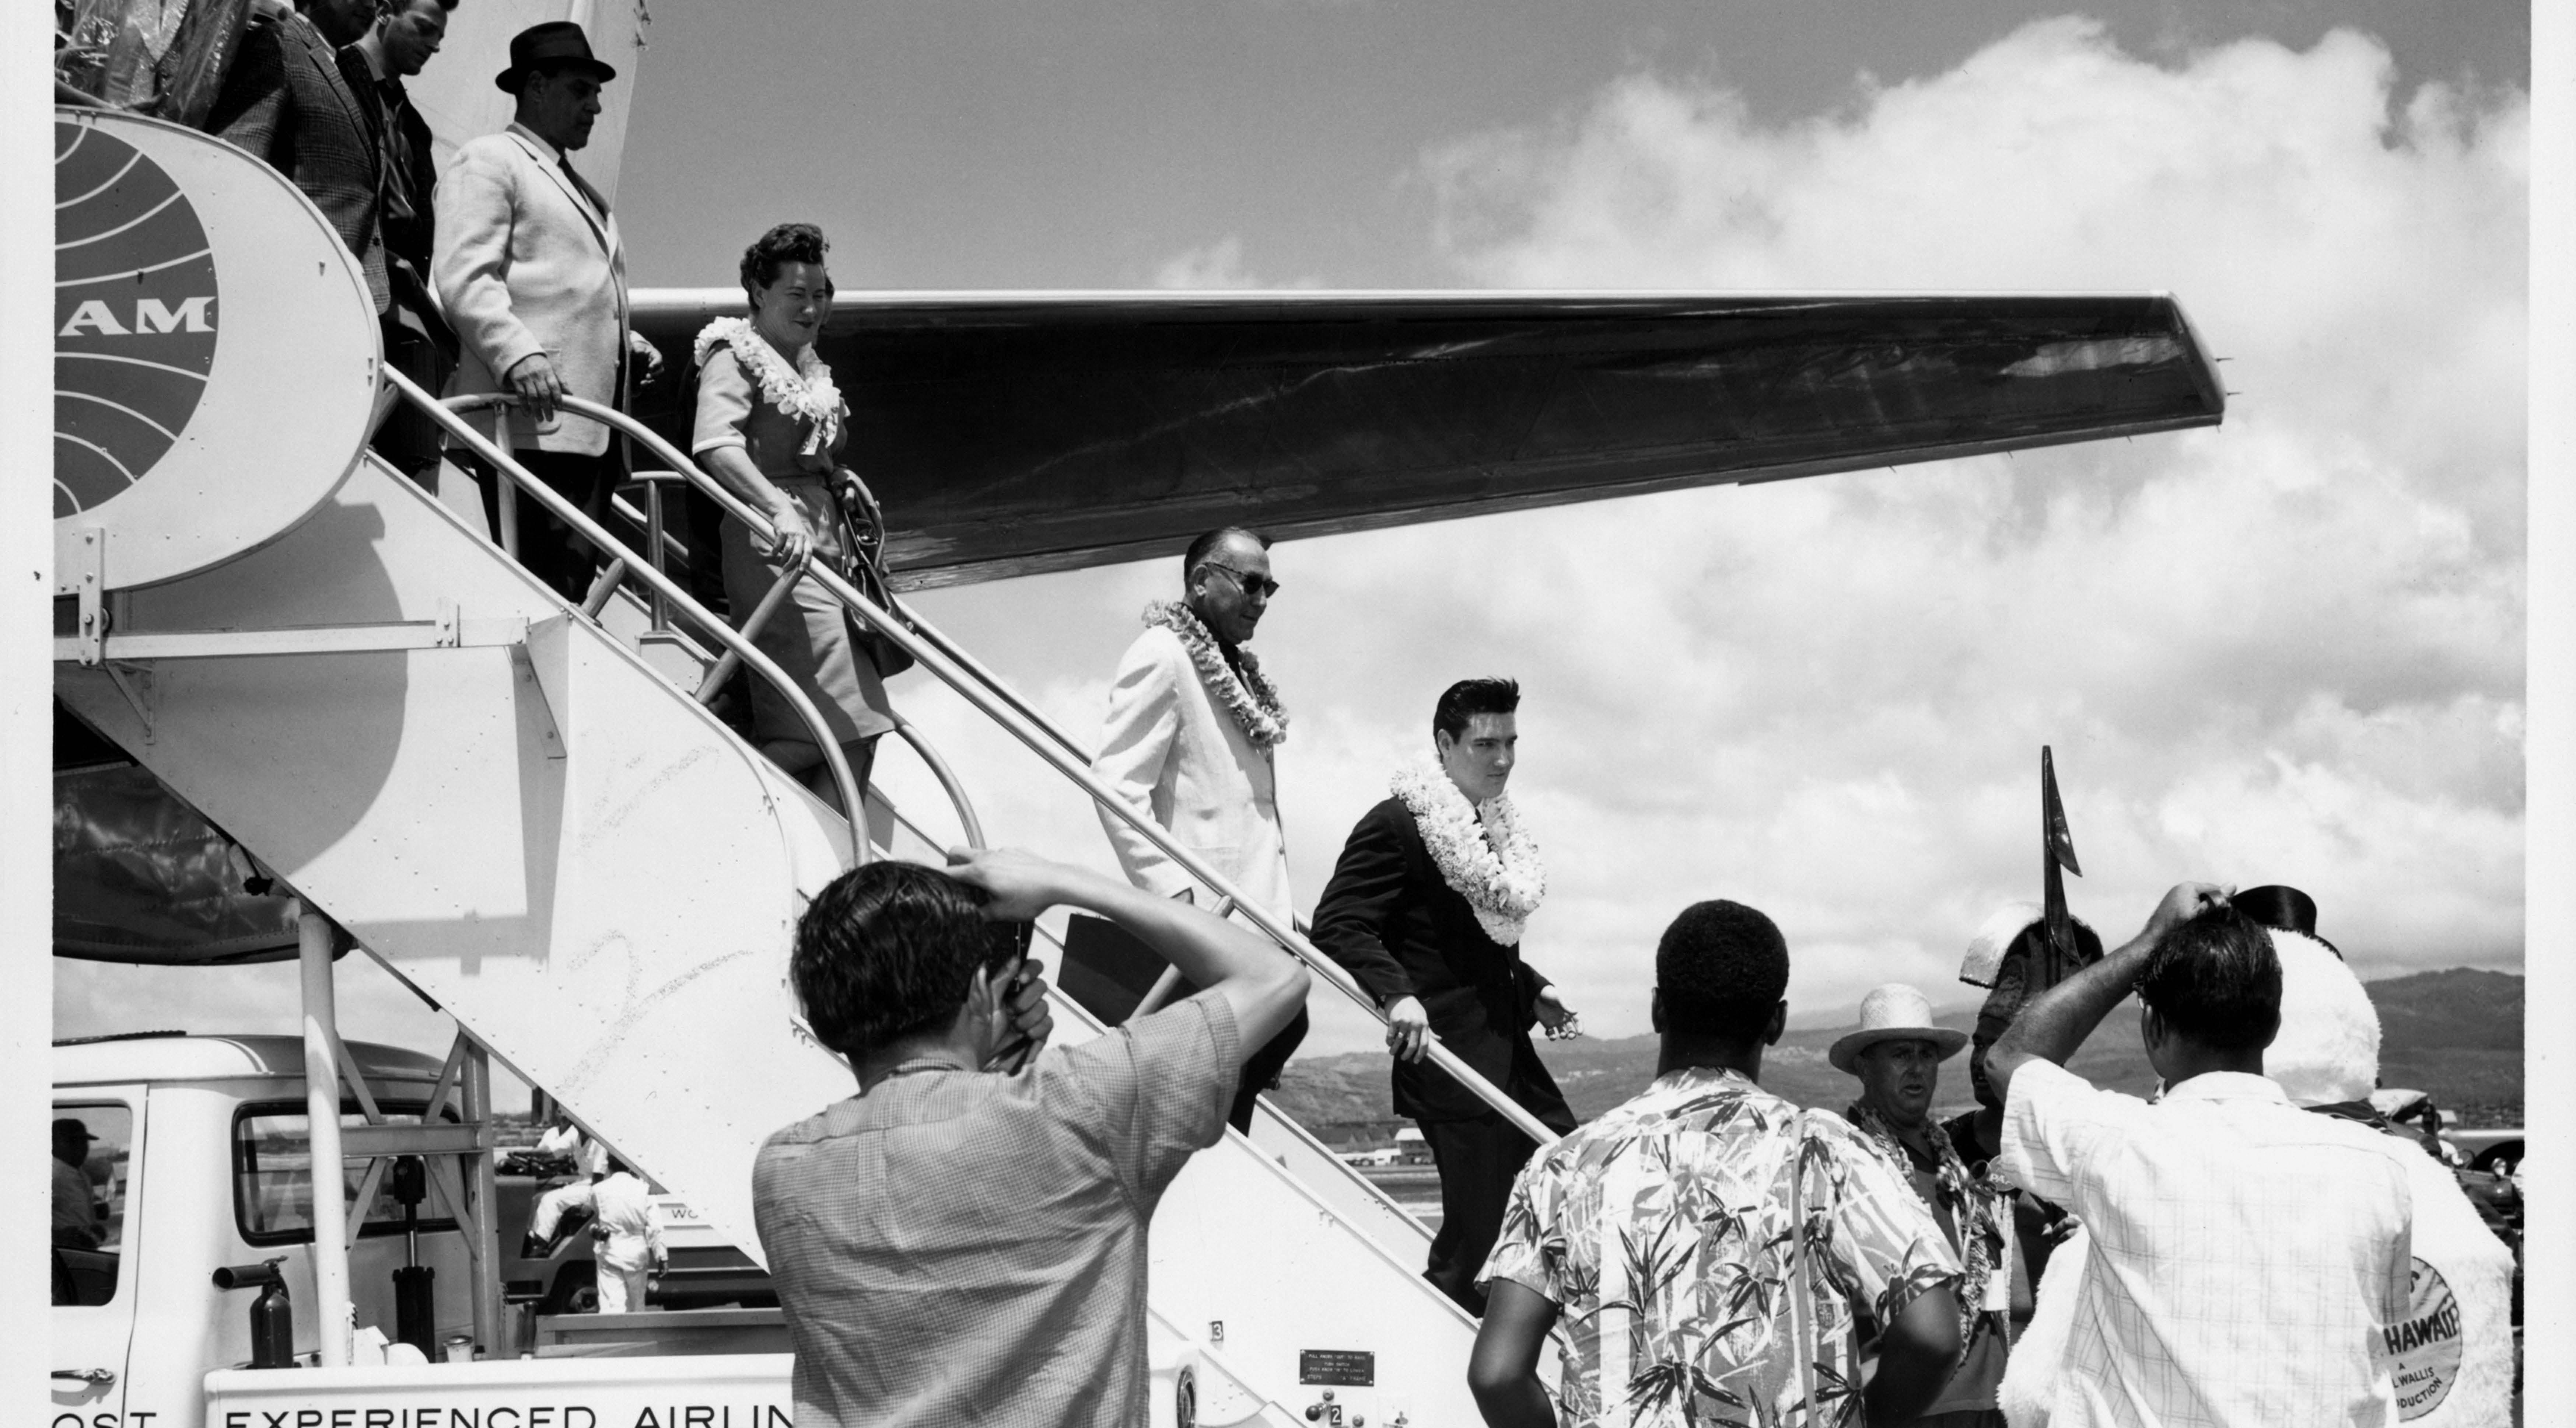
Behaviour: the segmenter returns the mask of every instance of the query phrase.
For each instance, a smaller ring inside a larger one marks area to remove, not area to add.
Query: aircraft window
[[[120,1103],[66,1102],[55,1104],[53,1141],[52,1244],[53,1305],[105,1305],[114,1298],[118,1280],[133,1125],[132,1108]]]
[[[236,1220],[244,1240],[255,1247],[312,1242],[311,1162],[307,1120],[301,1102],[244,1106],[236,1115],[233,1141]],[[393,1195],[388,1171],[366,1209],[362,1236],[401,1233],[404,1209]],[[438,1213],[440,1200],[435,1188],[421,1206],[420,1228],[425,1231],[454,1229],[455,1221]],[[388,1124],[419,1125],[422,1106],[379,1101]],[[343,1198],[355,1198],[369,1162],[352,1158],[343,1166]],[[367,1123],[353,1100],[342,1102],[342,1126],[355,1126]],[[458,1117],[449,1109],[440,1118],[453,1122]]]

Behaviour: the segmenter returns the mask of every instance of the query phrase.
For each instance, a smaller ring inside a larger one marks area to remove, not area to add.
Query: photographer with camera
[[[1162,1194],[1193,1152],[1219,1140],[1246,1053],[1276,1035],[1303,1006],[1309,975],[1254,932],[1104,877],[1016,852],[954,852],[948,871],[883,860],[847,872],[823,890],[799,922],[790,974],[814,1036],[850,1062],[858,1093],[770,1137],[754,1165],[754,1210],[795,1349],[794,1404],[799,1424],[970,1422],[1129,1425],[1148,1418],[1144,1276],[1146,1227]],[[1109,918],[1206,990],[1073,1048],[1042,1048],[1051,1025],[1027,941],[1027,922],[1059,902]]]
[[[2005,1107],[1999,1164],[2003,1180],[2066,1208],[2087,1227],[2093,1245],[2078,1286],[2066,1364],[2047,1394],[2052,1428],[2108,1424],[2375,1423],[2389,1421],[2393,1394],[2382,1330],[2401,1321],[2409,1304],[2413,1197],[2398,1143],[2364,1127],[2302,1111],[2267,1070],[2266,1054],[2281,1029],[2284,973],[2270,936],[2213,885],[2184,883],[2167,894],[2136,938],[2031,1001],[1990,1050],[1986,1071]],[[2064,1067],[2099,1022],[2135,991],[2146,1057],[2165,1085],[2154,1104],[2094,1087]]]

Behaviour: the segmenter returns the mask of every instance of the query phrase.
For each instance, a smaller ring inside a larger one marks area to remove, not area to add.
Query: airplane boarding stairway
[[[757,1258],[749,1195],[751,1158],[766,1134],[851,1092],[850,1072],[801,1029],[785,969],[800,907],[850,861],[850,825],[750,747],[673,680],[669,647],[640,655],[631,605],[598,624],[542,587],[479,531],[369,455],[316,514],[270,544],[217,568],[110,597],[111,626],[93,661],[57,663],[57,697],[218,825],[368,954]],[[1338,1387],[1335,1408],[1379,1423],[1464,1424],[1477,1419],[1463,1382],[1473,1323],[1419,1277],[1425,1230],[1293,1124],[1266,1106],[1253,1137],[1232,1133],[1180,1175],[1153,1222],[1150,1278],[1158,1423],[1190,1392],[1199,1423],[1306,1422],[1316,1351],[1374,1354],[1373,1385]],[[1060,993],[1053,1008],[1059,1045],[1106,1032]],[[926,859],[936,848],[905,820],[896,847]],[[961,666],[932,652],[922,663],[948,678]]]

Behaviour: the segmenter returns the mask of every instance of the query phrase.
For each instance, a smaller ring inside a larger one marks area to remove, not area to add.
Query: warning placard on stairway
[[[1299,1381],[1301,1385],[1373,1387],[1375,1383],[1374,1352],[1365,1351],[1332,1350],[1301,1350],[1299,1356]]]

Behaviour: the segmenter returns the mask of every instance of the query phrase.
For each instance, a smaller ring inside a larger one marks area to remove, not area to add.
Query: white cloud
[[[1472,285],[1732,289],[2172,289],[2239,391],[2221,430],[1740,489],[1680,493],[1283,545],[1273,556],[1286,585],[1258,644],[1295,714],[1280,785],[1297,889],[1310,907],[1350,826],[1427,740],[1430,702],[1454,678],[1508,672],[1524,680],[1522,799],[1543,841],[1552,887],[1527,946],[1603,1035],[1642,1032],[1654,936],[1686,901],[1728,895],[1772,911],[1793,939],[1802,1021],[1900,977],[1958,1003],[1957,956],[1993,907],[2037,894],[2036,747],[2052,743],[2085,869],[2069,886],[2076,911],[2116,939],[2179,877],[2296,883],[2320,899],[2323,927],[2368,974],[2521,962],[2526,105],[2518,93],[2469,99],[2436,85],[2400,95],[2377,43],[2341,33],[2302,53],[2254,40],[2162,63],[2122,55],[2084,21],[2031,25],[1942,75],[1876,89],[1841,113],[1764,125],[1725,90],[1645,74],[1622,79],[1553,126],[1469,136],[1427,155],[1441,255]],[[1141,603],[1173,583],[1162,562],[923,595],[916,603],[1088,739]],[[968,777],[991,838],[1112,868],[1090,807],[1011,740],[917,673],[894,695]],[[196,1016],[205,1028],[294,1023],[286,970],[126,976],[58,962],[57,1018],[67,1032]],[[1158,287],[1261,287],[1232,235],[1160,264]],[[944,798],[906,753],[888,752],[879,776],[944,839]],[[353,1016],[406,1016],[390,978],[344,971]],[[1325,1010],[1309,1047],[1330,1052],[1372,1043],[1357,1015]]]
[[[1156,266],[1150,285],[1158,289],[1200,291],[1274,289],[1309,289],[1321,286],[1319,279],[1309,276],[1282,283],[1267,280],[1254,274],[1246,264],[1240,235],[1230,234],[1216,241],[1177,253]]]
[[[2172,289],[2239,389],[2222,430],[1732,491],[1684,493],[1313,542],[1273,555],[1289,584],[1263,640],[1301,715],[1282,767],[1300,891],[1317,893],[1342,833],[1419,741],[1437,688],[1469,673],[1516,672],[1529,689],[1520,793],[1545,832],[1553,892],[1528,945],[1605,1033],[1641,1030],[1655,933],[1689,899],[1732,895],[1774,912],[1801,953],[1793,998],[1808,1012],[1849,1005],[1872,983],[1907,977],[1947,1001],[1965,938],[1995,905],[2037,895],[2035,747],[2053,743],[2089,877],[2070,884],[2077,910],[2117,937],[2178,877],[2294,882],[2320,898],[2326,928],[2369,973],[2521,961],[2524,102],[2514,94],[2478,108],[2438,85],[2400,96],[2376,42],[2340,32],[2305,53],[2250,40],[2162,65],[2122,54],[2086,21],[2033,24],[1944,75],[1873,91],[1849,113],[1765,127],[1726,91],[1633,75],[1555,126],[1466,137],[1426,155],[1445,258],[1476,285],[1728,289]]]

